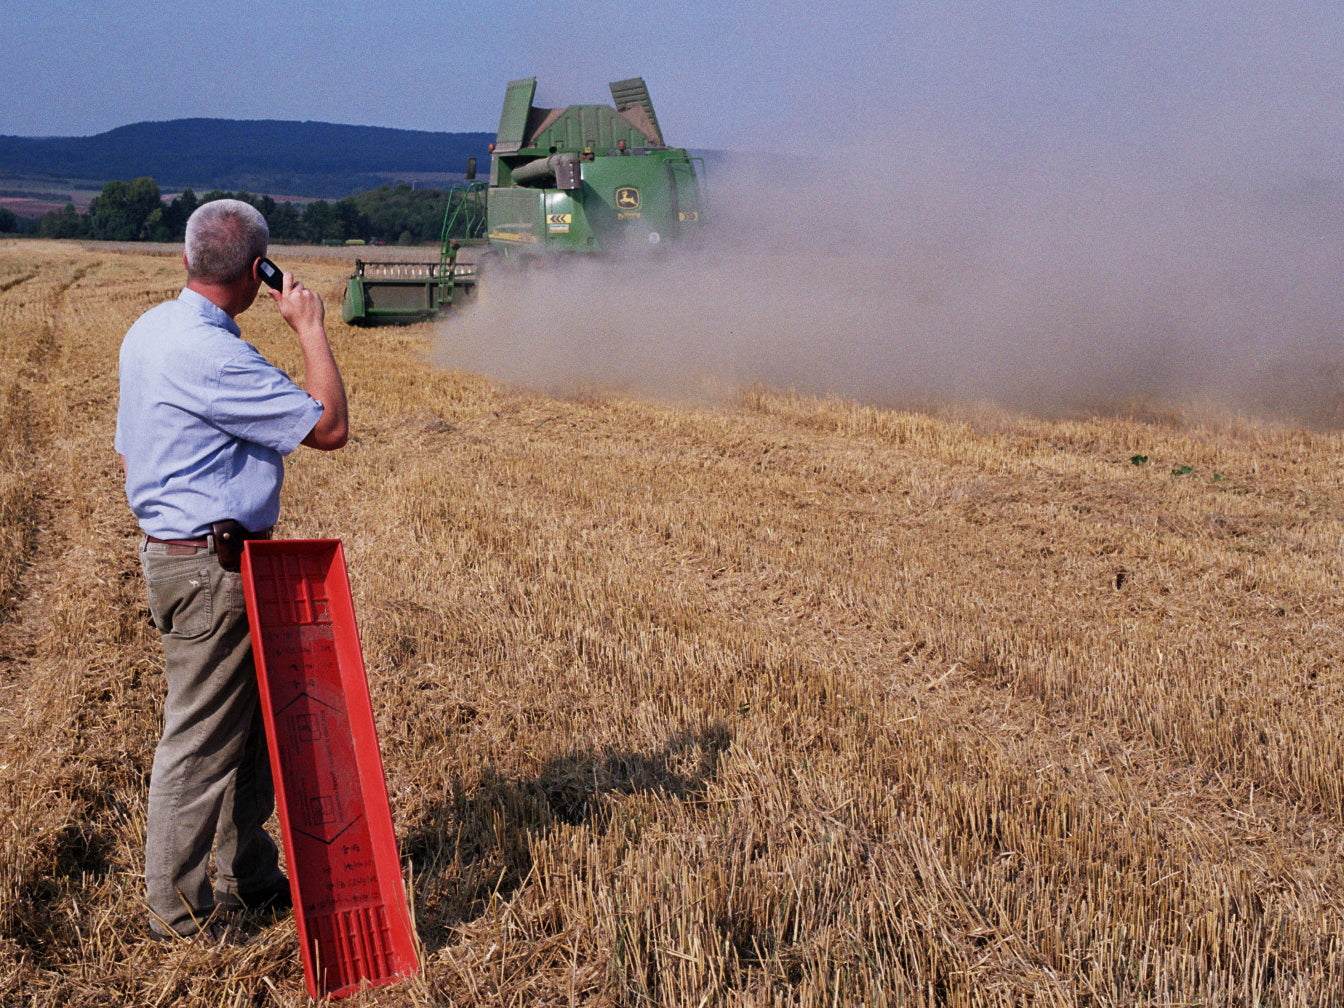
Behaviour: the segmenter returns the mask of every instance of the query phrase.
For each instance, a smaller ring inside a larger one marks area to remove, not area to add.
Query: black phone
[[[272,261],[265,257],[260,257],[257,263],[257,272],[261,279],[273,289],[281,290],[283,286],[283,273]]]

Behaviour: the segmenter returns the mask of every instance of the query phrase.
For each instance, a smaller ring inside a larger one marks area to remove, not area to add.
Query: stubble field
[[[286,259],[327,300],[329,329],[350,390],[354,437],[345,451],[291,457],[280,535],[345,541],[396,826],[423,948],[423,977],[351,998],[352,1005],[1324,1005],[1344,992],[1344,804],[1340,436],[1201,415],[1045,421],[983,408],[912,414],[750,389],[722,406],[663,405],[610,396],[547,398],[429,365],[431,327],[354,331],[339,322],[343,261]],[[149,621],[112,439],[118,341],[139,312],[181,289],[179,259],[58,243],[0,242],[0,894],[0,1003],[8,1005],[297,1005],[306,1003],[292,919],[261,925],[242,949],[145,941],[140,879],[147,776],[158,727],[160,648]],[[242,316],[245,335],[292,373],[301,357],[271,304]]]

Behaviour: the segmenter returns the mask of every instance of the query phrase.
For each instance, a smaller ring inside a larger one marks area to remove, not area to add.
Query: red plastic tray
[[[290,874],[295,919],[309,996],[340,997],[365,987],[386,984],[419,972],[419,963],[402,876],[341,540],[255,540],[246,542],[241,568],[276,793],[277,811]]]

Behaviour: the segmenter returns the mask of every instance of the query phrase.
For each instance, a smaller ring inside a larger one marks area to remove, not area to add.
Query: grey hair
[[[186,225],[185,246],[188,276],[205,282],[225,284],[233,283],[250,270],[255,259],[266,254],[269,237],[268,227],[263,215],[250,204],[234,199],[220,199],[203,204],[192,213]]]

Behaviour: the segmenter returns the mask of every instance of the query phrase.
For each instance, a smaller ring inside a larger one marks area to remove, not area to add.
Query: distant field
[[[36,219],[48,213],[62,209],[72,201],[66,199],[30,197],[0,196],[0,208],[9,210],[21,218]],[[87,200],[82,203],[76,203],[76,209],[82,212],[87,210],[88,204]]]
[[[1344,670],[1342,437],[1230,418],[1194,418],[1152,403],[1148,422],[1103,418],[1051,422],[983,407],[903,413],[745,388],[718,407],[674,407],[601,394],[558,400],[428,365],[433,327],[354,331],[338,321],[346,257],[296,248],[283,254],[326,298],[332,339],[349,384],[355,438],[342,453],[298,453],[288,466],[283,536],[344,539],[394,812],[423,951],[423,977],[350,1000],[351,1005],[584,1005],[1315,1006],[1337,1003],[1344,986]],[[161,678],[112,442],[119,338],[139,313],[182,286],[174,252],[0,241],[0,817],[0,1003],[7,1005],[306,1005],[292,920],[261,926],[247,948],[218,950],[147,943],[140,900],[146,778],[156,737]],[[287,368],[301,357],[270,304],[242,317],[245,334]]]
[[[101,191],[101,187],[74,183],[57,184],[50,180],[34,180],[0,177],[0,206],[24,218],[35,219],[49,212],[59,210],[72,203],[79,212],[86,212],[91,201]]]

